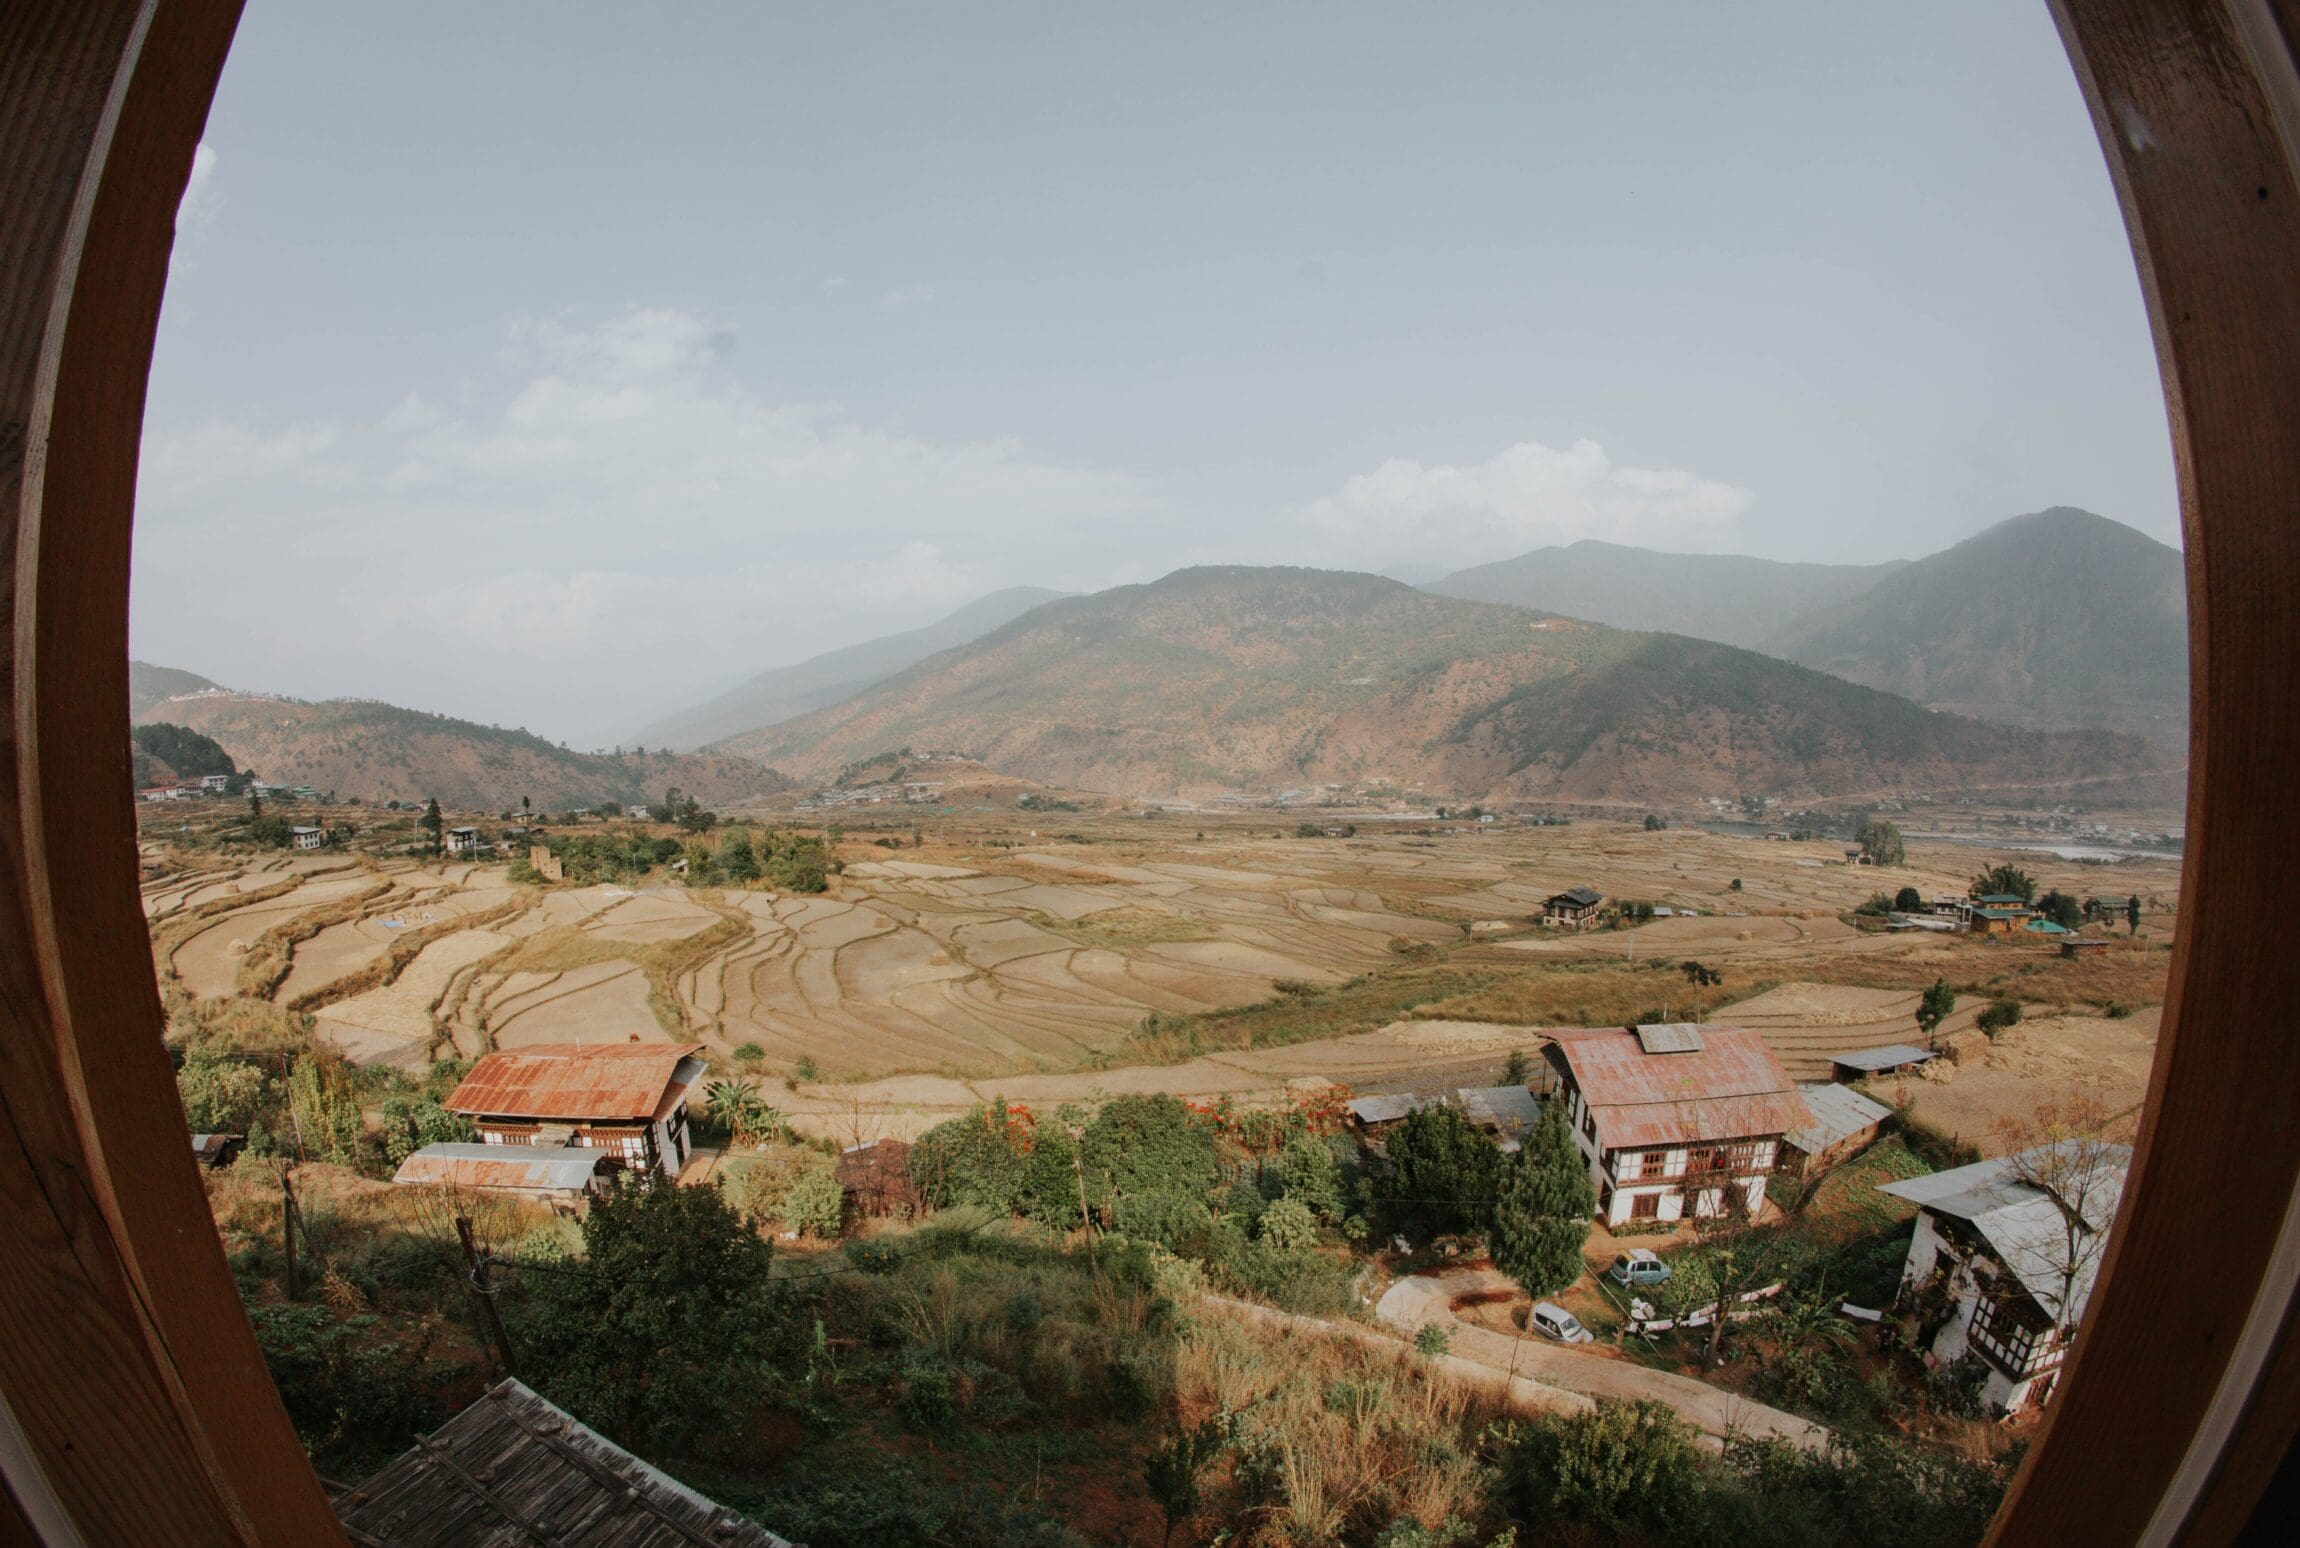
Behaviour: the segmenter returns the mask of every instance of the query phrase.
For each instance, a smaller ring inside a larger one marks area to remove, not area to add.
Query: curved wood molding
[[[136,889],[136,844],[125,727],[129,540],[146,380],[178,203],[238,14],[239,0],[11,0],[0,8],[0,553],[11,627],[0,677],[0,1218],[0,1469],[19,1518],[50,1544],[341,1544],[344,1540],[272,1387],[241,1309],[185,1143]]]
[[[76,1544],[239,1544],[291,1548],[344,1541],[279,1404],[237,1301],[183,1135],[137,895],[125,670],[129,538],[143,398],[175,214],[240,0],[7,0],[0,10],[0,574],[11,629],[0,650],[0,1279],[0,1540]],[[2140,1152],[2101,1290],[2058,1403],[1993,1533],[1994,1543],[2223,1543],[2233,1538],[2300,1425],[2300,1342],[2291,1326],[2300,1261],[2300,951],[2282,940],[2300,732],[2300,84],[2291,59],[2296,0],[2055,0],[2122,201],[2156,332],[2180,477],[2190,582],[2194,726],[2182,927]]]

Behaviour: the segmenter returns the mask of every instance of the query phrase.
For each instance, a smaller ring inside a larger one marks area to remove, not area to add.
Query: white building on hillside
[[[2049,1397],[2088,1303],[2131,1159],[2130,1147],[2074,1140],[1931,1175],[1884,1184],[1879,1190],[1920,1206],[1904,1272],[1902,1303],[1920,1317],[1919,1336],[1930,1334],[1930,1354],[1944,1365],[1975,1354],[1988,1368],[1981,1395],[1992,1410],[2009,1415]],[[1939,1316],[1937,1331],[1924,1325]]]

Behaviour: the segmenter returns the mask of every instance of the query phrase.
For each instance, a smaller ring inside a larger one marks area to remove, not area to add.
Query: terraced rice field
[[[1075,842],[938,832],[925,853],[847,844],[845,871],[819,896],[685,885],[660,873],[639,886],[513,888],[499,866],[276,856],[229,870],[153,877],[145,908],[181,987],[198,997],[233,993],[239,955],[263,933],[325,906],[336,910],[296,941],[274,998],[308,1008],[352,1057],[410,1062],[499,1046],[611,1038],[694,1038],[722,1061],[755,1044],[762,1071],[788,1075],[810,1060],[833,1106],[869,1099],[918,1116],[975,1100],[992,1083],[1016,1092],[1156,1089],[1267,1094],[1315,1077],[1374,1087],[1474,1073],[1534,1037],[1526,1027],[1409,1019],[1375,1033],[1221,1054],[1157,1069],[1118,1069],[1146,1016],[1189,1017],[1421,961],[1514,978],[1619,961],[1713,960],[1739,987],[1728,1018],[1763,1030],[1798,1078],[1825,1078],[1827,1054],[1912,1038],[1917,990],[1936,973],[1931,958],[1980,949],[1857,931],[1838,916],[1877,889],[1959,890],[1990,854],[1941,846],[1892,872],[1846,866],[1838,846],[1771,843],[1683,829],[1650,834],[1625,825],[1287,840],[1229,828],[1194,838],[1086,815]],[[1577,883],[1698,912],[1625,931],[1553,932],[1534,924],[1541,898]],[[2177,876],[2165,862],[2135,863],[2104,879],[2043,860],[2044,884],[2143,893],[2169,908]],[[2015,966],[2050,949],[2023,945],[1986,960]],[[1946,1030],[1968,1026],[1983,997],[1970,995]]]

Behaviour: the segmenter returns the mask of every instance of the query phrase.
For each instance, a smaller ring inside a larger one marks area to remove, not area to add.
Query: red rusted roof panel
[[[602,1119],[652,1120],[674,1100],[671,1088],[683,1061],[701,1055],[701,1044],[627,1043],[588,1045],[538,1045],[495,1052],[482,1057],[444,1105],[455,1113],[563,1120]]]
[[[1594,1114],[1602,1147],[1644,1146],[1784,1134],[1810,1126],[1815,1120],[1802,1095],[1758,1033],[1739,1028],[1703,1025],[1699,1051],[1647,1054],[1635,1033],[1625,1029],[1558,1029],[1549,1033]]]

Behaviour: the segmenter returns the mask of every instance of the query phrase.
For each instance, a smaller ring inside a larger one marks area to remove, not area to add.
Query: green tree
[[[296,1059],[289,1076],[289,1092],[294,1136],[306,1158],[348,1165],[357,1164],[359,1144],[366,1133],[359,1100],[340,1062],[307,1056]]]
[[[448,1112],[436,1098],[397,1093],[385,1098],[381,1112],[383,1145],[387,1160],[395,1168],[418,1149],[434,1144],[474,1142],[478,1137],[475,1125],[465,1116]]]
[[[795,1179],[784,1196],[783,1220],[790,1228],[824,1240],[838,1237],[844,1225],[844,1190],[833,1173],[826,1171],[810,1171]]]
[[[1319,1220],[1331,1225],[1340,1219],[1344,1205],[1341,1167],[1332,1148],[1315,1135],[1301,1134],[1286,1141],[1277,1158],[1283,1198],[1299,1201]]]
[[[194,1133],[247,1133],[270,1094],[270,1079],[259,1065],[194,1044],[176,1078],[188,1125]]]
[[[1505,1063],[1503,1085],[1524,1086],[1528,1078],[1528,1063],[1525,1053],[1519,1049],[1512,1049]]]
[[[2021,1003],[2013,998],[2000,996],[1981,1012],[1975,1021],[1978,1028],[1993,1039],[2000,1033],[2019,1023],[2023,1014]]]
[[[2016,896],[2026,903],[2036,897],[2036,882],[2030,874],[2008,862],[2001,862],[1981,872],[1972,883],[1970,891],[1973,896]]]
[[[2136,936],[2142,913],[2140,898],[2135,894],[2128,897],[2125,911],[2128,924],[2129,933]]]
[[[1913,886],[1903,886],[1895,895],[1893,907],[1896,911],[1907,913],[1920,911],[1923,907],[1923,898],[1918,889]]]
[[[1297,1250],[1315,1245],[1318,1234],[1317,1220],[1310,1208],[1299,1199],[1287,1197],[1270,1204],[1261,1214],[1257,1228],[1260,1238],[1279,1250]]]
[[[1495,1264],[1535,1297],[1551,1294],[1573,1283],[1585,1271],[1582,1255],[1595,1211],[1595,1195],[1588,1169],[1576,1146],[1560,1100],[1546,1101],[1540,1118],[1526,1136],[1517,1155],[1505,1166],[1494,1216],[1492,1245]]]
[[[1450,1107],[1431,1106],[1418,1109],[1401,1121],[1387,1143],[1389,1168],[1379,1191],[1401,1228],[1424,1239],[1442,1233],[1483,1231],[1490,1221],[1503,1161],[1497,1145]]]
[[[581,1225],[582,1258],[535,1264],[521,1275],[529,1294],[514,1340],[538,1387],[554,1401],[626,1444],[676,1450],[699,1434],[730,1432],[744,1420],[774,1378],[770,1362],[775,1324],[769,1284],[771,1250],[752,1225],[714,1186],[682,1187],[653,1175],[626,1178],[594,1198]]]
[[[1915,1017],[1918,1028],[1930,1042],[1939,1027],[1955,1009],[1955,996],[1942,979],[1936,979],[1936,983],[1923,993],[1916,1010]]]
[[[1690,1429],[1663,1403],[1647,1398],[1632,1404],[1601,1398],[1594,1410],[1552,1418],[1530,1427],[1510,1461],[1509,1482],[1525,1516],[1532,1521],[1582,1522],[1602,1529],[1665,1528],[1688,1517],[1702,1490],[1701,1466]]]
[[[2082,905],[2076,897],[2056,889],[2047,892],[2035,903],[2041,916],[2069,930],[2079,929],[2083,921]]]
[[[718,868],[728,882],[737,885],[746,885],[759,879],[760,868],[749,830],[739,827],[730,827],[721,840],[717,857]]]
[[[1895,823],[1883,819],[1870,819],[1862,823],[1856,831],[1855,837],[1865,858],[1873,864],[1883,866],[1899,866],[1905,864],[1906,854],[1903,836]]]
[[[1079,1155],[1090,1206],[1106,1213],[1118,1198],[1173,1192],[1201,1202],[1220,1173],[1213,1128],[1173,1095],[1124,1095],[1105,1104],[1079,1138]]]
[[[1198,1511],[1202,1502],[1201,1487],[1205,1472],[1231,1444],[1236,1429],[1236,1419],[1225,1410],[1190,1429],[1178,1429],[1149,1453],[1144,1462],[1144,1480],[1148,1494],[1161,1510],[1163,1526],[1161,1545],[1169,1545],[1178,1526]]]
[[[444,821],[439,804],[435,797],[427,800],[426,808],[418,823],[418,828],[429,836],[433,855],[439,855],[443,849]]]
[[[1680,964],[1682,973],[1695,995],[1695,1020],[1700,1021],[1702,1014],[1701,991],[1722,985],[1722,972],[1697,961],[1687,960]]]
[[[926,1131],[913,1146],[908,1163],[913,1181],[925,1203],[934,1208],[970,1206],[1006,1215],[1017,1213],[1023,1205],[1029,1161],[1020,1130],[1001,1102],[979,1106],[959,1118],[948,1120]]]
[[[1643,826],[1646,831],[1661,831],[1666,829],[1668,825],[1664,819],[1655,814],[1648,813],[1643,820]]]

